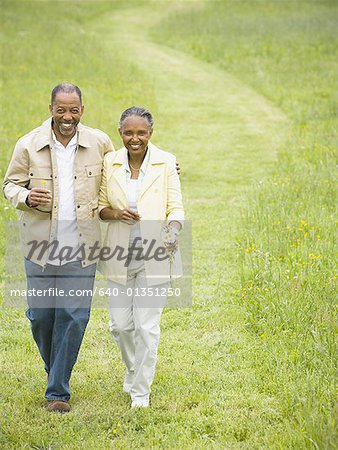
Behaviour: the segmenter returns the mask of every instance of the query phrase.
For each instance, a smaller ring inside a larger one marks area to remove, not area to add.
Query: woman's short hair
[[[137,106],[132,106],[125,110],[121,115],[119,122],[119,128],[122,128],[123,123],[125,119],[131,116],[135,116],[140,117],[146,119],[148,123],[150,128],[153,128],[154,121],[152,115],[149,110],[143,107]]]

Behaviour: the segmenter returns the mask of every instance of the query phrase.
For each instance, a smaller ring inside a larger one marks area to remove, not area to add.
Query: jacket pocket
[[[85,166],[87,177],[90,177],[101,176],[102,170],[102,164],[96,164],[92,165],[89,165]]]
[[[101,180],[102,170],[102,164],[91,164],[93,165],[89,165],[85,166],[86,180],[87,178],[88,193],[89,197],[88,200],[91,201],[97,198],[99,192]]]
[[[37,167],[30,167],[29,170],[29,177],[30,181],[28,187],[30,188],[34,187],[45,188],[44,185],[49,185],[49,189],[51,188],[52,184],[52,175],[51,168]]]

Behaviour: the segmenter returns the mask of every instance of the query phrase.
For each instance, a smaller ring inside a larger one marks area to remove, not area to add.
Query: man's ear
[[[52,106],[50,103],[49,107],[49,111],[52,116]]]
[[[118,128],[119,135],[122,137],[122,132],[121,128]]]

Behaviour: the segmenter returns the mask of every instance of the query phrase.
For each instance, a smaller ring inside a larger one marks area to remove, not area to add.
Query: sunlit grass
[[[183,166],[182,183],[188,217],[193,221],[194,287],[193,308],[164,311],[159,361],[152,393],[152,408],[148,411],[131,411],[129,397],[120,390],[124,370],[107,328],[107,311],[94,310],[73,376],[72,412],[69,416],[49,415],[43,410],[44,372],[23,311],[4,308],[0,311],[1,373],[0,448],[102,449],[117,448],[218,448],[334,449],[337,443],[335,400],[337,312],[336,219],[336,120],[335,86],[337,33],[335,24],[336,2],[221,1],[211,2],[181,2],[176,12],[166,17],[165,7],[154,3],[151,7],[163,10],[163,19],[148,32],[153,40],[170,45],[210,63],[210,71],[225,71],[261,95],[261,109],[266,98],[291,120],[287,135],[280,140],[276,163],[271,155],[276,149],[274,127],[248,114],[242,92],[233,91],[235,109],[207,110],[203,103],[208,97],[193,80],[179,107],[165,109],[164,105],[176,105],[180,84],[173,85],[168,69],[168,88],[159,95],[154,84],[155,75],[142,66],[143,52],[130,56],[122,43],[129,35],[115,37],[109,17],[116,12],[120,21],[127,22],[135,2],[2,2],[1,35],[2,75],[0,137],[3,176],[16,138],[45,120],[50,90],[58,81],[69,80],[83,87],[86,110],[83,123],[105,130],[119,146],[116,124],[121,109],[134,103],[145,104],[158,114],[154,138],[179,156]],[[4,199],[0,200],[2,218],[13,219],[16,215]],[[143,2],[136,14],[144,13],[144,28],[151,9]],[[224,124],[223,136],[214,136],[213,125]],[[190,95],[203,110],[194,114]],[[185,80],[189,78],[189,66],[184,66]],[[3,257],[5,238],[0,243]]]
[[[336,430],[337,410],[335,405],[337,312],[337,172],[337,96],[334,79],[337,68],[337,5],[333,2],[240,2],[216,2],[207,2],[203,11],[174,13],[151,32],[161,41],[192,53],[198,58],[215,63],[255,88],[283,110],[293,121],[293,131],[280,151],[278,164],[273,176],[260,181],[246,197],[247,206],[242,211],[239,230],[235,233],[238,259],[240,263],[240,283],[233,291],[233,302],[244,307],[247,319],[247,328],[260,339],[261,369],[259,373],[264,389],[278,398],[280,403],[280,419],[286,428],[273,441],[276,448],[333,448],[337,438]],[[174,25],[178,30],[175,36],[170,32]]]

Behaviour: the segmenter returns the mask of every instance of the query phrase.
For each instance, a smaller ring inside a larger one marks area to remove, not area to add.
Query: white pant
[[[120,349],[123,361],[127,369],[125,383],[127,382],[132,400],[149,400],[150,389],[153,379],[157,357],[157,352],[160,335],[160,318],[166,299],[166,295],[143,295],[146,288],[148,293],[165,293],[169,285],[168,283],[149,288],[147,283],[144,265],[143,261],[132,259],[128,269],[127,285],[123,286],[109,280],[110,298],[110,330],[115,341]]]

